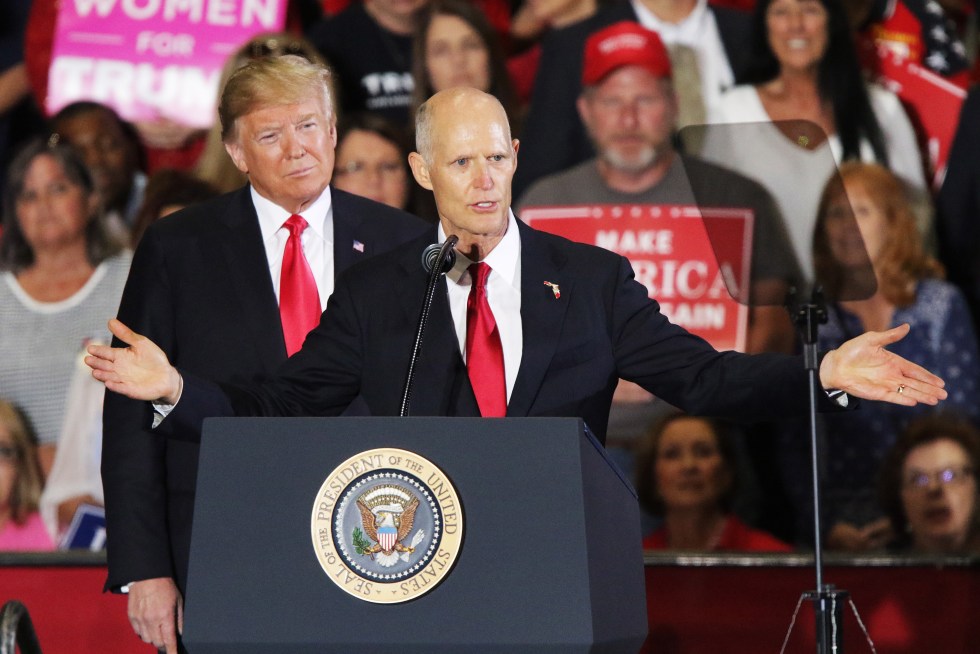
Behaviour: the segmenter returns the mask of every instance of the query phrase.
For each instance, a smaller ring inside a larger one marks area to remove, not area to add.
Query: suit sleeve
[[[105,589],[112,590],[130,582],[150,578],[175,576],[167,525],[166,446],[164,438],[147,430],[151,417],[148,403],[134,401],[107,391],[103,414],[102,476],[106,503],[108,565],[110,570]],[[164,258],[151,230],[138,247],[122,298],[118,317],[136,331],[148,336],[172,356],[174,340],[172,310]]]
[[[809,391],[801,357],[773,354],[748,355],[736,352],[719,352],[703,339],[670,322],[661,312],[659,304],[648,297],[647,289],[635,281],[629,262],[623,258],[616,283],[612,314],[613,346],[619,376],[636,383],[673,405],[689,413],[751,421],[782,417],[805,411],[808,405]]]
[[[157,430],[162,435],[199,441],[204,418],[220,416],[254,416],[277,417],[340,416],[359,393],[362,375],[361,367],[364,359],[362,331],[359,323],[363,322],[351,289],[343,276],[330,299],[323,320],[307,337],[301,350],[281,364],[273,377],[265,382],[242,385],[223,383],[219,384],[184,373],[184,389],[179,402]]]

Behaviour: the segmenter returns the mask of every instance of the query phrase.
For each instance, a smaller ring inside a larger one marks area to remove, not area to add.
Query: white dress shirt
[[[308,224],[301,237],[303,251],[309,264],[317,285],[322,311],[326,308],[327,301],[334,288],[334,273],[333,250],[334,235],[331,192],[329,185],[316,201],[300,214]],[[258,218],[264,247],[277,300],[280,295],[280,281],[282,262],[289,231],[283,225],[291,214],[281,207],[260,195],[254,187],[250,187],[251,196]]]
[[[492,269],[487,281],[487,298],[500,334],[503,353],[507,398],[509,402],[521,363],[523,343],[521,311],[521,246],[515,215],[510,210],[506,234],[483,261]],[[466,322],[467,304],[472,281],[467,269],[472,262],[457,252],[456,264],[447,274],[447,281],[449,304],[460,349],[466,361]],[[438,228],[439,242],[445,241],[446,235],[441,224]]]
[[[332,198],[329,185],[316,201],[300,214],[308,224],[301,237],[302,247],[316,282],[322,311],[334,289],[333,229]],[[280,298],[280,282],[282,262],[286,245],[290,232],[283,225],[292,214],[259,194],[254,187],[250,187],[251,198],[257,214],[264,248],[275,293],[278,302]],[[157,427],[176,405],[153,402],[154,414],[152,428]]]

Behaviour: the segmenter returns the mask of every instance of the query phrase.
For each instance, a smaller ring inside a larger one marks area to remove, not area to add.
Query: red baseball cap
[[[623,66],[634,65],[642,67],[658,78],[671,78],[671,65],[668,53],[658,34],[632,21],[621,21],[594,33],[587,39],[585,46],[582,76],[583,86],[590,86],[598,83],[609,74]]]

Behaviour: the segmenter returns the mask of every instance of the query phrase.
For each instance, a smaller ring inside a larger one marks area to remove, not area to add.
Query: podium
[[[202,439],[185,612],[184,642],[190,654],[227,653],[397,652],[401,653],[466,652],[638,652],[647,633],[647,622],[639,514],[635,492],[578,418],[412,418],[244,418],[207,420]],[[356,597],[331,578],[317,553],[316,509],[332,471],[360,453],[380,448],[406,450],[435,464],[456,489],[462,514],[462,535],[454,565],[431,590],[401,603],[377,603]]]

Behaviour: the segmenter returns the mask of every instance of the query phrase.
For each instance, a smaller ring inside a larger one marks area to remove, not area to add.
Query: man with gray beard
[[[678,111],[669,56],[658,34],[630,21],[620,22],[594,33],[585,43],[582,78],[583,90],[577,102],[578,111],[599,156],[538,181],[521,196],[517,204],[516,215],[531,207],[611,205],[681,205],[753,209],[755,216],[752,266],[753,292],[756,297],[783,298],[790,286],[799,282],[801,275],[782,220],[769,194],[757,183],[719,166],[677,152],[672,143]],[[791,352],[795,335],[784,308],[766,306],[751,309],[746,350]]]

